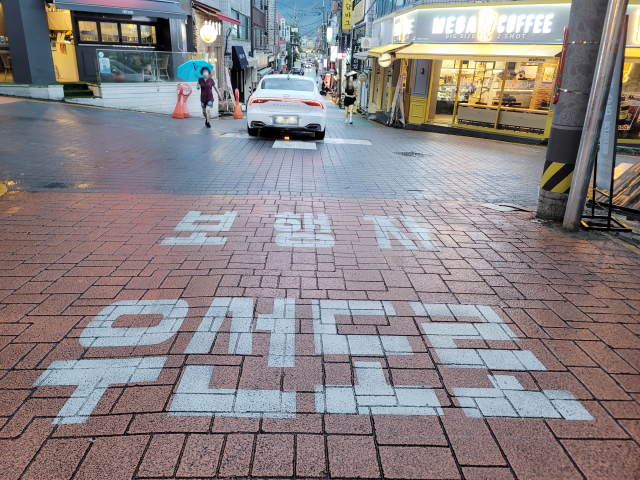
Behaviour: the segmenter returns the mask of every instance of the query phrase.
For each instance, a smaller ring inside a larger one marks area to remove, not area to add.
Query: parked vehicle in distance
[[[319,92],[315,82],[312,78],[301,78],[290,74],[288,75],[268,75],[263,78],[249,99],[247,109],[247,129],[249,135],[256,136],[263,130],[314,132],[316,140],[325,138],[326,118],[326,104]]]

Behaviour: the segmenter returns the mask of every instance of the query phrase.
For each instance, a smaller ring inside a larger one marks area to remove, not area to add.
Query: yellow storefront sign
[[[342,21],[342,30],[351,30],[352,24],[352,12],[353,0],[344,0],[343,4]]]

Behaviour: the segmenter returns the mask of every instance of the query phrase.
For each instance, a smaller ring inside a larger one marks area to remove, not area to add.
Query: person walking
[[[211,72],[209,68],[203,67],[201,71],[202,78],[199,78],[197,88],[201,91],[200,95],[201,105],[205,119],[205,124],[207,128],[211,128],[210,122],[211,114],[211,110],[214,101],[213,92],[214,88],[219,100],[221,97],[214,80],[210,76]]]
[[[357,72],[354,71],[350,71],[346,76],[345,88],[344,95],[345,119],[345,123],[353,124],[352,115],[353,117],[353,110],[356,99],[356,90],[353,80]]]

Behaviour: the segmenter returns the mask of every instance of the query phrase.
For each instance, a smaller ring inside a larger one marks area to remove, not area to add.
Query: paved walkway
[[[71,165],[53,167],[16,146],[14,156],[62,176],[73,179],[85,174],[101,182],[98,191],[15,191],[29,186],[19,182],[0,198],[0,473],[2,480],[35,479],[283,478],[380,479],[640,479],[640,257],[617,243],[592,234],[565,235],[521,212],[499,212],[476,202],[381,197],[177,194],[163,191],[164,165],[174,174],[182,157],[151,159],[137,143],[152,141],[112,127],[124,137],[108,146],[130,154],[123,169],[137,169],[138,194],[109,182],[117,160],[105,155],[91,157],[89,152],[106,147],[104,138],[66,146]],[[268,155],[299,159],[305,176],[279,172],[276,180],[313,184],[312,157],[325,165],[330,143],[314,151],[270,149],[239,166],[265,161]],[[194,138],[241,144],[249,140],[210,135],[194,120],[179,124]],[[178,128],[167,118],[95,110],[96,132],[101,118],[147,118],[166,128]],[[64,106],[18,102],[26,108],[70,109]],[[436,149],[454,138],[426,135]],[[388,175],[374,179],[383,192],[393,179]],[[78,109],[69,115],[94,116],[93,109]],[[13,160],[0,157],[0,166],[11,172]],[[331,137],[337,138],[337,124],[330,124]],[[185,166],[181,176],[198,177]],[[50,149],[63,160],[62,146]],[[16,104],[1,106],[1,116]],[[531,152],[531,147],[505,146]],[[72,132],[86,127],[70,124]]]

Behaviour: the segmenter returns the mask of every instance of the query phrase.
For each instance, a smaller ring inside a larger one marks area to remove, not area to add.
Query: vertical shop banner
[[[351,34],[352,33],[348,32],[347,33],[343,32],[340,38],[339,53],[349,53],[350,47],[351,49]]]
[[[345,0],[343,1],[342,24],[342,30],[351,30],[352,24],[352,12],[353,0]]]
[[[619,43],[614,70],[600,134],[600,141],[597,161],[596,184],[598,188],[608,191],[611,186],[611,177],[615,156],[616,142],[616,138],[618,130],[618,119],[620,115],[620,91],[622,70],[625,46],[624,41]]]

